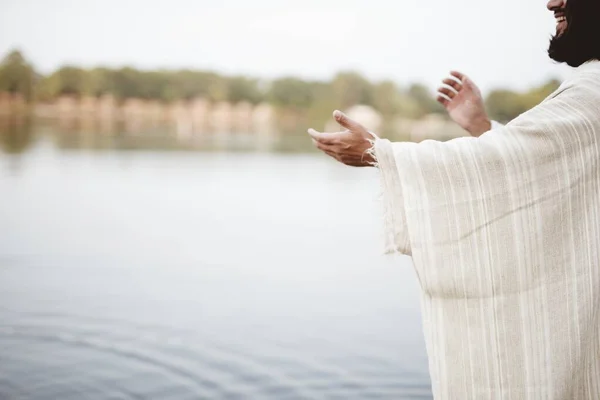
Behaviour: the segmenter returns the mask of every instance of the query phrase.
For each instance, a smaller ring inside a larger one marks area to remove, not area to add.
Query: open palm
[[[437,100],[445,107],[453,121],[466,130],[473,136],[479,136],[487,131],[491,128],[491,124],[486,112],[482,95],[478,87],[465,75],[456,71],[452,71],[451,76],[443,80],[443,85],[438,90],[438,95]]]
[[[312,129],[307,130],[312,139],[314,145],[325,153],[342,163],[351,166],[360,167],[375,166],[375,160],[373,154],[369,151],[373,144],[377,136],[369,131],[363,126],[350,118],[340,111],[336,110],[333,115],[335,119],[344,130],[339,132],[329,133],[324,133]]]

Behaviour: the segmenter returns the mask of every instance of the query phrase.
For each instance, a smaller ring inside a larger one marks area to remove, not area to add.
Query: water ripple
[[[381,398],[431,398],[427,379],[407,371],[398,373],[398,366],[386,359],[350,353],[349,358],[361,368],[344,368],[344,359],[330,360],[307,357],[289,345],[271,343],[272,348],[266,352],[264,346],[257,351],[226,346],[191,329],[172,329],[110,318],[101,318],[61,313],[25,313],[13,312],[4,308],[0,312],[0,359],[5,359],[10,366],[0,367],[0,378],[6,380],[27,373],[28,379],[18,379],[11,385],[0,389],[0,397],[23,393],[26,399],[67,398],[69,394],[75,399],[79,395],[94,399],[114,398],[135,400],[147,398],[176,399],[188,398],[225,399],[262,399]]]

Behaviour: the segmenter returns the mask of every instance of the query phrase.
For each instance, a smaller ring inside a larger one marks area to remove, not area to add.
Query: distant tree
[[[437,102],[432,93],[427,87],[421,84],[414,84],[410,86],[407,94],[416,104],[418,108],[418,111],[416,111],[416,117],[421,117],[427,114],[435,113],[442,114],[446,113],[442,105]]]
[[[306,123],[307,126],[317,127],[321,127],[324,122],[331,120],[333,110],[341,106],[335,101],[330,82],[314,81],[309,84],[312,99],[308,107],[306,115],[307,118]]]
[[[374,104],[373,85],[365,78],[361,75],[355,72],[341,72],[335,76],[331,84],[331,88],[334,101],[338,106],[336,107],[344,109],[357,104],[361,104],[373,106]]]
[[[522,96],[518,93],[510,90],[502,89],[491,91],[486,99],[486,106],[488,113],[492,119],[498,120],[504,122],[510,121],[528,109],[526,105],[525,106]]]
[[[173,79],[173,74],[163,71],[146,71],[142,72],[138,72],[135,79],[139,82],[137,86],[138,90],[137,97],[145,99],[153,99],[168,100],[163,98],[166,88],[169,86]]]
[[[106,68],[95,68],[88,72],[85,82],[86,80],[86,85],[85,91],[87,95],[94,96],[99,96],[107,94],[113,94],[115,90],[114,85],[114,74],[113,70]]]
[[[314,92],[311,84],[296,78],[284,78],[273,81],[269,90],[268,95],[269,100],[276,106],[291,107],[304,109],[309,107],[314,100]]]
[[[0,147],[4,152],[14,154],[23,152],[33,144],[33,127],[32,120],[29,116],[19,115],[13,115],[6,118],[0,118]]]
[[[258,80],[244,77],[233,77],[228,80],[227,100],[232,103],[237,103],[243,101],[247,101],[254,104],[258,103],[263,100],[264,96],[259,87]]]
[[[72,66],[65,66],[48,76],[42,79],[39,85],[39,97],[42,99],[48,99],[62,95],[69,95],[80,96],[91,91],[91,86],[90,73],[83,69]]]
[[[19,50],[12,50],[0,63],[0,91],[8,92],[16,94],[20,94],[28,101],[32,99],[36,77],[35,72],[31,65],[27,61]]]
[[[143,85],[140,72],[130,67],[124,67],[113,72],[113,80],[114,84],[113,93],[116,97],[121,99],[142,97],[143,90],[142,87]]]
[[[552,79],[547,82],[526,92],[521,93],[505,89],[492,90],[486,99],[486,104],[487,110],[491,118],[501,121],[506,122],[511,120],[534,107],[557,89],[560,85],[560,80]]]
[[[551,94],[559,88],[561,84],[561,81],[555,78],[549,80],[545,83],[538,87],[534,88],[527,93],[537,95],[540,101]]]
[[[197,97],[202,97],[214,101],[222,101],[227,99],[227,84],[224,78],[220,75],[213,72],[201,71],[182,70],[180,71],[163,71],[167,75],[169,84],[167,90],[167,95],[164,96],[165,100],[180,99],[189,99]]]
[[[393,115],[398,113],[401,108],[401,92],[394,82],[390,81],[385,81],[377,83],[373,86],[372,95],[374,108],[376,109],[384,115]]]
[[[357,72],[347,71],[339,73],[329,81],[308,81],[292,77],[287,77],[268,82],[243,76],[224,76],[211,71],[167,70],[141,71],[130,67],[114,69],[110,68],[83,69],[73,66],[64,66],[45,77],[37,76],[33,68],[19,51],[15,50],[7,54],[0,63],[0,91],[18,93],[30,100],[34,97],[43,100],[50,100],[61,95],[90,96],[113,95],[119,99],[134,98],[153,99],[168,102],[201,97],[211,101],[227,101],[233,103],[245,101],[255,104],[266,100],[275,106],[289,109],[294,118],[287,118],[288,122],[303,118],[316,126],[329,119],[333,109],[346,109],[357,104],[365,104],[373,107],[386,117],[399,116],[410,118],[420,118],[431,113],[445,113],[444,108],[434,99],[434,93],[422,84],[414,84],[406,90],[402,90],[391,80],[373,83]],[[522,93],[504,89],[492,91],[486,99],[486,105],[491,118],[502,121],[509,121],[539,103],[559,86],[560,81],[553,79],[539,86]]]
[[[526,92],[522,96],[521,102],[526,111],[534,107],[560,87],[560,81],[556,79],[551,79],[545,83]]]

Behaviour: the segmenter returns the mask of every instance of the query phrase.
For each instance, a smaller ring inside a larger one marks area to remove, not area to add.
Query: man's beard
[[[566,18],[566,27],[557,33],[551,38],[548,50],[548,54],[551,59],[560,63],[566,63],[572,67],[578,67],[584,63],[592,59],[598,59],[598,15],[600,15],[600,1],[596,0],[582,0],[575,3],[570,1],[564,11]]]
[[[557,33],[551,38],[548,50],[549,57],[555,61],[561,63],[566,63],[572,66],[571,61],[574,55],[572,51],[574,49],[571,30],[571,23],[570,10],[562,9],[562,13],[564,13],[567,19],[567,25],[561,29],[557,25]]]
[[[591,47],[588,45],[589,41],[593,41],[597,40],[594,35],[582,29],[571,29],[568,25],[565,31],[557,34],[551,38],[548,51],[549,57],[553,60],[560,63],[565,63],[572,67],[578,67],[593,58],[594,58],[590,51],[585,51]]]
[[[573,42],[572,44],[569,36],[568,29],[563,32],[558,32],[551,38],[548,50],[548,54],[551,59],[557,62],[562,63],[566,63],[571,66],[578,66],[576,65],[571,65],[570,61],[574,55],[570,50],[574,49]]]

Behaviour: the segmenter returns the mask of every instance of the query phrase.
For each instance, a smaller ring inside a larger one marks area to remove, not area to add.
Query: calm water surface
[[[381,256],[377,171],[345,168],[318,154],[296,154],[62,149],[44,135],[18,154],[0,153],[0,399],[431,399],[431,392],[420,318],[417,284],[409,258]]]

